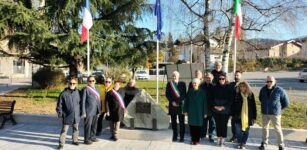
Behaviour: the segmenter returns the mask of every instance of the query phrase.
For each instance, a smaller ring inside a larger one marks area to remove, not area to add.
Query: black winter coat
[[[236,93],[234,100],[234,102],[232,106],[232,110],[231,115],[235,121],[235,122],[240,123],[241,123],[241,114],[243,102],[243,98],[241,94],[240,93]],[[248,103],[248,120],[250,127],[252,124],[252,120],[256,120],[257,114],[256,107],[255,98],[253,93],[252,93],[247,96]]]
[[[200,86],[201,89],[203,89],[207,99],[208,113],[208,114],[206,115],[211,116],[213,112],[213,99],[214,101],[213,96],[213,88],[214,88],[213,84],[209,83],[211,84],[207,84],[206,82],[203,82]]]
[[[212,109],[214,113],[221,114],[230,114],[231,112],[231,108],[233,97],[232,91],[233,93],[233,91],[228,84],[223,85],[217,84],[213,89],[213,98]],[[214,109],[214,106],[221,106],[225,107],[225,110],[221,111]]]
[[[81,101],[80,92],[78,89],[72,90],[71,90],[68,88],[67,88],[63,90],[60,95],[57,102],[56,113],[57,111],[58,116],[63,118],[63,123],[66,125],[71,125],[75,123],[79,123],[80,122],[81,110]]]
[[[106,96],[106,100],[107,112],[109,112],[109,116],[107,116],[107,120],[116,122],[121,121],[119,122],[123,121],[124,115],[124,110],[121,106],[119,102],[112,93],[110,90],[109,92],[107,92]],[[123,97],[124,95],[122,90],[118,90],[120,91],[116,91]]]
[[[180,97],[178,98],[176,98],[175,94],[173,92],[171,87],[171,83],[169,82],[167,83],[166,90],[165,94],[169,102],[168,109],[169,107],[169,115],[173,115],[182,114],[182,109],[185,97],[186,97],[186,86],[185,82],[179,81],[177,86],[180,92]],[[173,101],[177,103],[180,106],[178,107],[174,107],[172,104]]]

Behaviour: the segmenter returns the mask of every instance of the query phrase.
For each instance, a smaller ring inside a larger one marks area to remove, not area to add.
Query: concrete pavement
[[[171,136],[171,130],[159,131],[158,132],[147,130],[135,130],[121,129],[120,133],[126,136],[120,135],[120,139],[116,142],[109,140],[110,134],[109,130],[105,129],[102,134],[103,135],[99,137],[99,141],[90,145],[83,145],[83,130],[81,127],[80,132],[80,138],[79,136],[80,145],[76,146],[71,144],[71,131],[70,129],[64,149],[71,150],[80,150],[87,149],[96,150],[94,149],[105,150],[182,150],[215,149],[219,150],[230,149],[235,149],[236,144],[232,143],[226,143],[224,147],[218,147],[213,143],[209,143],[206,139],[201,141],[199,145],[195,146],[190,145],[190,138],[187,134],[184,143],[174,142],[170,142]],[[0,149],[7,150],[43,150],[56,149],[58,145],[58,142],[60,130],[60,126],[38,125],[28,124],[30,125],[23,124],[19,124],[14,126],[10,125],[6,126],[5,129],[0,130]],[[286,149],[294,149],[292,150],[301,149],[307,149],[307,144],[301,141],[285,140]],[[247,146],[248,149],[257,149],[262,139],[250,137],[248,141]],[[139,132],[150,138],[140,140],[129,139],[129,134],[132,138],[135,134],[135,132]],[[271,139],[269,145],[268,149],[277,149],[276,143],[276,139]],[[159,137],[157,136],[161,135],[160,139],[151,140],[150,136]]]

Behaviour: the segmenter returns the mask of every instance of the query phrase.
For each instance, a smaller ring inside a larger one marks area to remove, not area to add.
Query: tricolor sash
[[[98,102],[100,101],[100,95],[96,90],[89,86],[86,86],[87,89],[94,94]]]
[[[125,106],[124,101],[122,97],[118,92],[113,89],[112,88],[111,92],[116,99],[119,103],[123,110],[125,110]]]
[[[176,83],[173,81],[171,81],[170,84],[172,91],[176,98],[179,98],[180,96],[180,92],[178,88]]]

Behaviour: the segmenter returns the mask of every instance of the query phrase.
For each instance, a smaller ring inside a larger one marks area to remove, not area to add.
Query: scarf
[[[248,126],[248,99],[247,101],[248,94],[245,94],[241,93],[241,95],[243,99],[243,101],[241,113],[241,117],[242,131],[246,131],[246,129]]]

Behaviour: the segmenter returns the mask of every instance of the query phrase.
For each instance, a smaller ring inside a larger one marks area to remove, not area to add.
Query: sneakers
[[[63,149],[63,145],[59,145],[58,148],[59,150]]]
[[[263,142],[262,142],[259,148],[259,150],[265,150],[265,149],[267,146],[267,144]]]
[[[77,142],[72,142],[72,144],[78,146],[79,144],[78,140]]]

